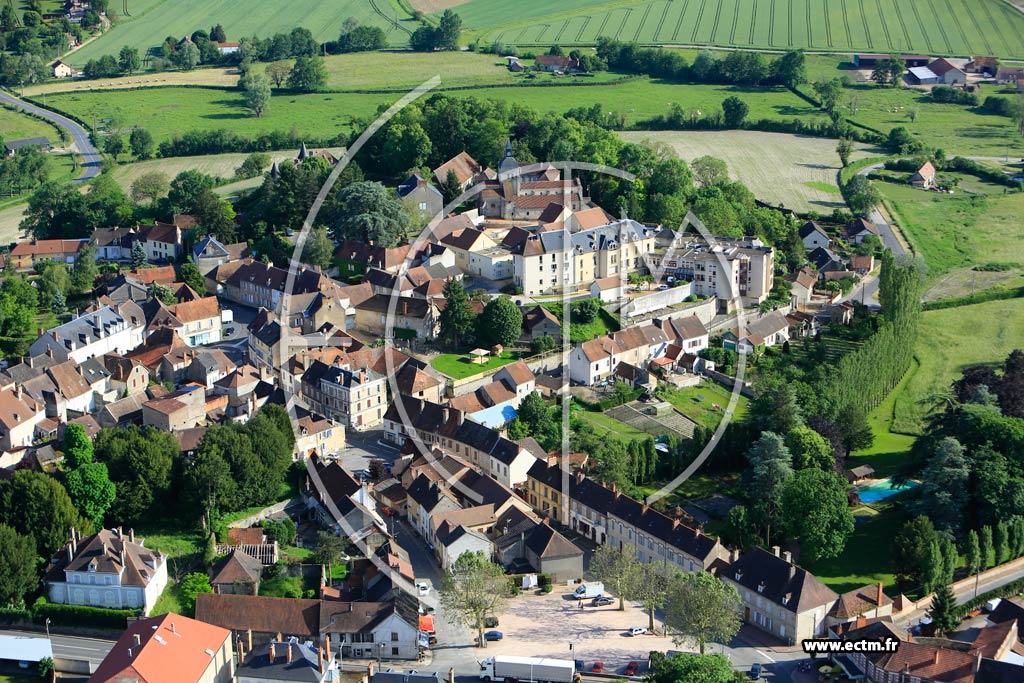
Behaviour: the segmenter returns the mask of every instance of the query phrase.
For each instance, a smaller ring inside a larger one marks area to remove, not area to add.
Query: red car
[[[383,514],[387,516],[393,516],[397,513],[394,509],[388,506],[382,506],[381,510],[382,510]]]
[[[603,673],[603,663],[597,660],[593,665],[590,672],[597,673]]]
[[[638,661],[630,661],[624,670],[623,674],[627,676],[633,676],[637,674],[638,668]]]

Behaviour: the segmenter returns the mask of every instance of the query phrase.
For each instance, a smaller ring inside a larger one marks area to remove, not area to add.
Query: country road
[[[0,102],[44,118],[56,124],[68,132],[72,139],[72,146],[76,149],[83,159],[83,167],[81,175],[70,182],[74,184],[80,184],[98,176],[101,169],[101,157],[98,151],[90,141],[88,132],[76,122],[64,116],[22,100],[4,91],[0,91]]]

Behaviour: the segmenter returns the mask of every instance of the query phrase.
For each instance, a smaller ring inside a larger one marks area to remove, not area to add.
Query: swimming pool
[[[887,478],[855,489],[862,503],[870,503],[879,501],[902,492],[907,491],[919,485],[919,483],[914,481],[909,481],[899,487],[893,488],[891,479]]]

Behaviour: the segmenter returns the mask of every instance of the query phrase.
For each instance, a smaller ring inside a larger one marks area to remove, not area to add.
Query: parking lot
[[[509,600],[497,628],[504,636],[502,640],[488,643],[486,650],[477,650],[479,658],[497,654],[520,655],[527,653],[531,656],[583,660],[588,672],[596,660],[604,663],[604,673],[620,673],[630,661],[636,660],[644,665],[651,650],[677,649],[669,638],[651,635],[625,636],[628,627],[648,625],[648,617],[641,609],[627,604],[625,611],[618,611],[618,600],[611,606],[595,608],[585,599],[583,609],[579,609],[577,600],[569,598],[569,590],[555,585],[555,590],[547,595],[537,595],[531,591]]]

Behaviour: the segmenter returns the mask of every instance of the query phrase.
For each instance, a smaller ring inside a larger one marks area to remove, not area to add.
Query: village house
[[[968,73],[976,73],[992,75],[996,74],[998,66],[998,58],[991,56],[972,56],[963,69]]]
[[[57,261],[73,265],[82,247],[90,241],[86,239],[67,240],[57,239],[55,240],[34,240],[16,244],[8,254],[8,259],[15,270],[22,271],[31,270],[36,263],[43,261]]]
[[[428,300],[403,296],[393,298],[389,295],[377,294],[355,306],[355,327],[378,337],[387,337],[390,328],[390,335],[397,339],[432,339],[436,336],[439,326],[436,307]]]
[[[25,395],[22,389],[18,387],[0,391],[0,451],[7,452],[32,445],[37,426],[46,418],[46,412],[44,404]]]
[[[68,322],[48,330],[30,345],[29,354],[34,356],[49,353],[61,360],[72,359],[80,363],[90,358],[112,353],[123,355],[134,349],[142,343],[145,322],[141,309],[131,301],[116,308],[104,306],[92,312],[86,313]]]
[[[48,600],[52,603],[121,609],[140,609],[147,615],[167,584],[167,555],[145,547],[143,539],[136,539],[131,529],[126,534],[118,529],[105,529],[85,538],[73,529],[71,538],[50,561],[45,574]]]
[[[712,243],[670,230],[664,230],[658,234],[655,252],[648,259],[648,268],[661,279],[671,276],[691,283],[693,295],[699,298],[716,297],[719,313],[734,310],[736,301],[742,307],[760,304],[768,297],[774,284],[775,249],[756,238],[730,238],[715,236]]]
[[[338,661],[329,651],[314,646],[311,641],[299,642],[297,638],[291,638],[285,641],[274,641],[250,651],[245,650],[245,641],[240,639],[237,649],[239,653],[239,662],[236,669],[236,683],[325,683],[339,681],[342,675],[339,670]]]
[[[539,71],[552,72],[564,72],[568,73],[578,69],[578,65],[577,61],[569,57],[558,55],[548,55],[542,54],[536,56],[534,62],[534,68]]]
[[[152,426],[162,431],[172,432],[203,425],[206,421],[206,407],[205,392],[202,386],[196,385],[188,385],[176,391],[146,402],[142,406],[143,425]]]
[[[422,399],[435,403],[441,403],[444,395],[445,383],[426,371],[426,366],[419,361],[411,361],[404,364],[395,376],[395,384],[399,393],[407,397]]]
[[[183,253],[183,238],[182,229],[174,223],[164,223],[158,221],[152,225],[140,226],[135,237],[136,243],[141,244],[146,253],[147,260],[156,263],[174,263]]]
[[[732,328],[726,331],[722,336],[724,347],[739,353],[750,354],[765,348],[782,344],[789,339],[789,323],[784,313],[776,310],[754,320],[745,320],[745,329],[742,336],[738,328]]]
[[[401,184],[396,188],[397,196],[407,208],[412,216],[418,219],[418,225],[424,225],[442,212],[444,205],[444,197],[440,190],[417,173],[413,173]]]
[[[315,454],[322,457],[341,453],[345,445],[345,427],[339,423],[296,406],[295,435],[295,441],[294,458],[298,459]]]
[[[828,248],[831,243],[831,239],[822,227],[814,221],[808,221],[800,227],[798,233],[805,248],[809,251],[819,247]]]
[[[448,184],[449,172],[453,172],[459,187],[460,192],[466,190],[473,182],[476,177],[484,171],[483,167],[464,150],[432,171],[436,181],[441,187]]]
[[[241,264],[226,282],[222,296],[229,301],[254,308],[265,308],[271,311],[277,311],[282,299],[285,295],[285,289],[289,276],[289,272],[270,265],[252,261]],[[303,267],[295,271],[291,294],[302,294],[320,291],[333,294],[334,283],[328,278],[320,273]]]
[[[258,594],[262,571],[262,564],[257,560],[240,549],[233,549],[210,567],[210,583],[215,593],[225,593],[254,595]]]
[[[202,593],[196,599],[196,619],[229,629],[248,651],[267,645],[272,640],[296,638],[298,642],[312,641],[314,645],[333,652],[335,647],[341,648],[341,660],[350,659],[416,660],[418,653],[418,617],[415,602],[400,598],[383,602],[355,602],[328,600],[282,598],[241,595]]]
[[[935,185],[936,170],[930,161],[925,161],[923,165],[910,177],[910,183],[916,187],[924,189],[929,189]]]
[[[329,418],[337,420],[347,428],[360,431],[381,423],[386,408],[387,380],[385,376],[367,368],[354,368],[338,365],[329,365],[315,359],[301,378],[301,394],[312,410]]]
[[[826,636],[827,617],[839,596],[806,570],[794,564],[789,552],[780,554],[779,546],[773,546],[772,553],[758,547],[742,554],[734,550],[728,560],[717,572],[720,579],[736,588],[743,604],[742,620],[788,643],[798,643],[805,639]]]
[[[171,612],[157,617],[135,621],[130,624],[89,679],[89,683],[120,683],[128,681],[151,683],[232,683],[235,679],[235,654],[230,631]]]
[[[547,335],[560,342],[562,336],[561,323],[555,314],[542,305],[537,305],[524,312],[524,338],[531,340]]]
[[[322,526],[346,537],[350,537],[364,529],[383,528],[383,521],[376,509],[376,505],[367,488],[357,481],[344,469],[339,461],[325,459],[317,455],[312,455],[311,460],[321,486],[317,486],[311,475],[307,475],[302,495],[311,516]]]
[[[514,158],[511,143],[507,141],[504,156],[499,166],[496,177],[483,179],[484,188],[477,196],[477,208],[482,216],[506,220],[539,220],[551,203],[564,204],[573,211],[589,207],[588,200],[584,197],[582,187],[578,178],[563,180],[559,171],[550,166],[523,171],[518,161]]]
[[[786,278],[791,284],[791,294],[794,306],[806,306],[810,302],[818,276],[817,271],[811,267],[806,265]]]
[[[52,65],[52,73],[54,78],[61,79],[73,77],[77,72],[69,65],[60,60],[56,60]]]
[[[192,249],[192,258],[200,272],[204,277],[219,266],[249,257],[250,253],[247,242],[236,243],[226,245],[213,237],[207,236],[197,242]]]
[[[877,228],[874,223],[862,217],[858,217],[844,227],[842,232],[844,239],[855,244],[859,244],[870,235],[875,237],[879,237],[879,233]],[[926,163],[921,170],[927,172],[931,167],[931,182],[934,182],[934,169],[930,163]],[[819,271],[824,270],[819,266]]]

